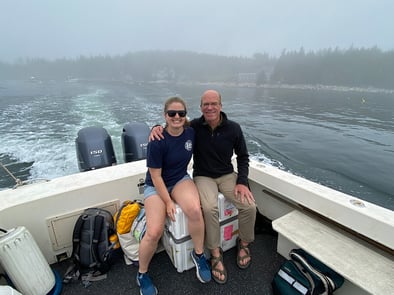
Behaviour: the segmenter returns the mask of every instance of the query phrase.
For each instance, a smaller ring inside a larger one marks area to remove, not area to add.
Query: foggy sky
[[[251,56],[255,53],[267,53],[278,57],[283,50],[299,50],[302,46],[306,51],[333,48],[347,49],[352,46],[356,48],[368,48],[376,46],[384,50],[394,49],[394,0],[388,0],[197,0],[109,0],[0,0],[0,61],[12,62],[19,58],[73,58],[81,56],[115,55],[144,50],[186,50],[232,56]]]

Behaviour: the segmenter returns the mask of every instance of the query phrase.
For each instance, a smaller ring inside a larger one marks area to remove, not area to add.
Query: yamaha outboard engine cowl
[[[112,143],[111,138],[105,129],[101,127],[85,127],[79,131],[76,140],[76,148],[78,160],[78,164],[80,172],[111,166],[116,164],[116,159]]]
[[[146,159],[147,151],[148,140],[150,132],[149,127],[144,123],[132,122],[134,123],[128,123],[124,126],[122,134],[122,144],[124,155],[124,159],[125,163],[139,160]]]

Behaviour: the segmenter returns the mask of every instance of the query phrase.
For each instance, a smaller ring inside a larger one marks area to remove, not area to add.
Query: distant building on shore
[[[257,73],[238,73],[238,83],[241,84],[256,84],[257,78]]]

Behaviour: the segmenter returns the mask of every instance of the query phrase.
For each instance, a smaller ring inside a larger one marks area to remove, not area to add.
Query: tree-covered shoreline
[[[365,88],[394,89],[394,49],[386,52],[374,47],[365,49],[350,48],[346,50],[333,49],[305,52],[303,48],[297,51],[283,51],[279,57],[271,57],[267,54],[256,53],[253,57],[232,57],[184,51],[145,51],[130,53],[119,56],[97,56],[89,57],[81,56],[75,59],[66,59],[46,60],[41,58],[20,60],[14,63],[0,63],[0,79],[29,79],[33,77],[42,80],[93,79],[137,82],[141,81],[148,82],[162,81],[171,82],[226,83],[262,85],[317,85]]]

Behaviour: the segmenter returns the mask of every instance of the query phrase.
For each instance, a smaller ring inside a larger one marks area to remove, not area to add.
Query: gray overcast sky
[[[142,50],[189,50],[198,52],[237,56],[251,56],[256,52],[279,56],[283,49],[290,50],[299,50],[302,46],[306,51],[338,47],[344,49],[376,46],[384,50],[394,49],[394,0],[200,0],[196,1],[188,0],[62,0],[0,0],[0,61],[14,61],[18,58],[33,57],[54,58],[103,55],[108,54],[113,55]]]

